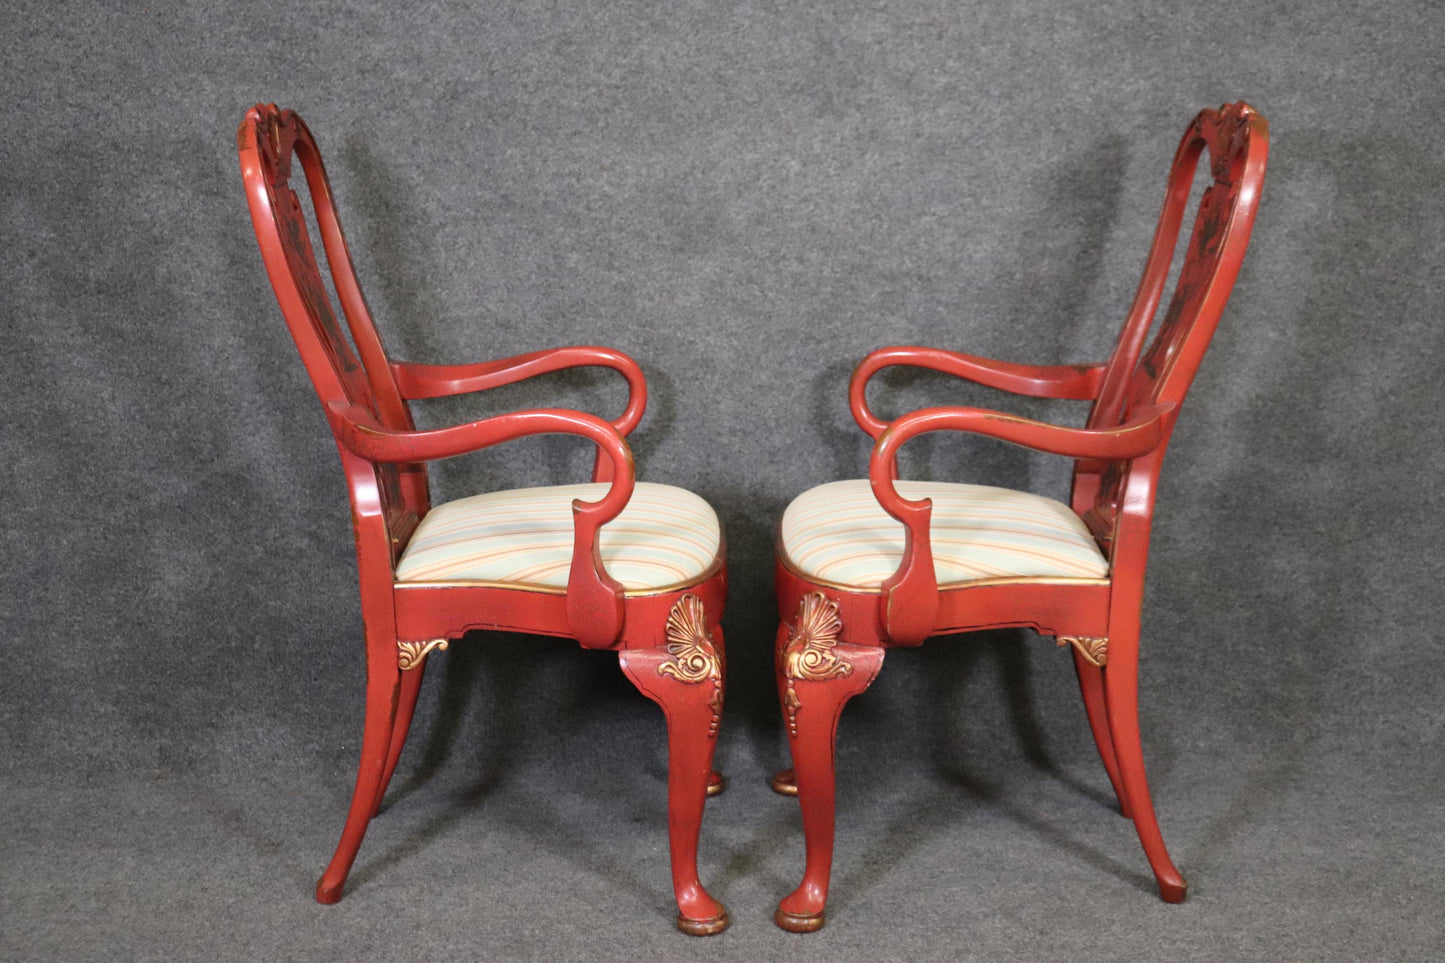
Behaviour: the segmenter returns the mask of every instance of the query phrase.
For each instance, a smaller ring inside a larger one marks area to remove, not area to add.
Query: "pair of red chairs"
[[[1165,901],[1181,901],[1187,888],[1164,847],[1145,779],[1136,709],[1139,615],[1155,488],[1176,415],[1224,308],[1248,242],[1267,156],[1267,125],[1242,102],[1199,114],[1180,144],[1145,273],[1111,359],[1092,366],[1030,367],[926,348],[886,348],[869,355],[853,374],[849,400],[858,425],[876,440],[867,479],[826,484],[797,497],[781,519],[777,564],[777,680],[794,767],[773,777],[774,789],[799,797],[807,847],[803,881],[777,908],[777,924],[798,933],[823,926],[833,846],[836,725],[843,705],[875,679],[888,646],[917,645],[935,634],[1026,625],[1071,647],[1090,725],[1124,816],[1132,818]],[[320,902],[336,901],[405,743],[428,655],[472,629],[501,629],[576,638],[584,647],[617,650],[622,671],[667,717],[670,862],[681,930],[698,936],[722,931],[729,916],[698,880],[697,845],[705,799],[724,785],[711,766],[723,704],[724,540],[713,508],[690,491],[637,481],[626,437],[642,418],[647,395],[643,373],[630,357],[606,348],[572,346],[474,365],[438,366],[389,361],[357,282],[316,143],[296,113],[257,105],[237,131],[241,161],[255,231],[275,293],[329,421],[347,478],[356,540],[367,662],[366,711],[359,771],[340,843],[315,892]],[[911,437],[942,430],[972,432],[1075,459],[1070,505],[1006,488],[897,480],[896,453]],[[432,506],[425,463],[544,432],[582,436],[599,449],[591,483],[491,492]],[[621,372],[631,388],[627,408],[614,421],[563,408],[526,410],[437,430],[416,430],[407,402],[483,390],[573,366],[605,366]],[[928,408],[885,422],[866,405],[865,388],[873,374],[894,364],[931,368],[1016,394],[1092,402],[1087,427],[1073,430],[976,408]],[[1151,338],[1199,159],[1207,150],[1211,180],[1200,199],[1172,300]],[[300,162],[345,328],[326,289],[300,199],[290,184]]]

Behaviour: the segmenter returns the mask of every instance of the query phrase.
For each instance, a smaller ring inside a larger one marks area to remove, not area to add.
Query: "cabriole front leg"
[[[668,821],[673,887],[678,908],[677,927],[684,933],[701,936],[720,933],[730,921],[724,907],[707,893],[700,881],[697,866],[697,849],[703,812],[713,775],[712,762],[723,703],[723,640],[720,627],[707,622],[700,599],[685,595],[673,608],[668,620],[665,647],[622,650],[619,654],[620,667],[639,690],[663,709],[668,731]]]
[[[837,642],[842,627],[836,604],[827,600],[820,592],[804,597],[796,625],[780,627],[778,639],[778,684],[793,763],[793,782],[802,813],[806,851],[804,875],[799,886],[779,903],[774,919],[778,926],[792,932],[810,932],[823,927],[833,853],[835,822],[835,756],[837,727],[843,706],[854,696],[866,690],[882,666],[884,650],[880,647],[854,645]]]

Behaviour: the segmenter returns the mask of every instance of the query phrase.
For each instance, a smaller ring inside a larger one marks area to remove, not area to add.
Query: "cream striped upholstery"
[[[421,521],[397,565],[397,582],[474,581],[560,589],[566,586],[574,545],[573,499],[600,500],[609,487],[605,482],[497,491],[459,499],[435,506]],[[721,541],[720,525],[711,506],[685,489],[639,482],[623,511],[600,530],[600,553],[607,572],[630,592],[642,593],[699,579],[718,555]]]
[[[982,579],[1017,576],[1096,578],[1108,576],[1109,565],[1081,520],[1066,505],[1037,495],[988,486],[904,480],[896,484],[901,495],[909,499],[932,498],[931,538],[936,575],[940,587]],[[796,572],[832,583],[863,589],[877,589],[901,564],[905,527],[886,513],[876,499],[867,480],[827,483],[798,496],[785,511],[781,527],[782,551]]]

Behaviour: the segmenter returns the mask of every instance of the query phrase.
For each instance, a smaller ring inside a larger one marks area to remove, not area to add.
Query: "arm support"
[[[608,575],[600,557],[598,534],[601,526],[618,515],[630,499],[636,482],[631,451],[620,432],[610,423],[587,413],[557,409],[526,410],[441,429],[425,431],[406,431],[384,428],[363,406],[334,403],[327,407],[336,437],[351,453],[374,462],[418,462],[450,457],[530,435],[561,433],[588,437],[609,458],[612,468],[610,487],[602,499],[590,503],[576,498],[572,504],[575,533],[573,555],[567,584],[566,603],[571,633],[587,648],[608,648],[619,638],[623,623],[623,586]]]
[[[539,375],[569,368],[589,366],[609,367],[623,374],[629,384],[629,399],[625,412],[611,423],[624,436],[630,433],[640,421],[645,409],[647,395],[645,378],[639,365],[626,354],[609,348],[590,346],[576,346],[539,351],[499,360],[469,365],[434,365],[394,362],[390,366],[402,396],[409,400],[429,399],[479,391],[528,379]]]
[[[896,459],[899,448],[914,436],[941,430],[963,431],[995,438],[1040,451],[1086,459],[1117,460],[1137,458],[1154,450],[1166,440],[1178,410],[1176,405],[1144,405],[1135,410],[1129,420],[1113,429],[1081,429],[1062,427],[978,408],[930,408],[908,414],[887,426],[870,456],[869,476],[872,489],[884,511],[905,525],[904,555],[899,568],[882,586],[881,617],[888,634],[897,644],[918,644],[931,633],[938,606],[938,591],[931,547],[931,499],[905,500],[896,489]]]
[[[873,414],[866,404],[866,386],[873,376],[884,368],[895,366],[912,366],[938,371],[1011,393],[1033,397],[1080,400],[1092,400],[1098,396],[1105,368],[1102,364],[1075,366],[1032,366],[994,360],[945,350],[910,346],[898,346],[880,349],[870,353],[856,368],[850,381],[849,400],[855,420],[871,437],[878,439],[888,424]]]

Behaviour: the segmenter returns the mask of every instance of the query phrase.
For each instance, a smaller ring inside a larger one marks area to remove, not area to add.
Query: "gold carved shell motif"
[[[711,680],[714,688],[713,698],[708,703],[712,711],[712,722],[708,733],[710,737],[717,733],[723,704],[723,664],[712,634],[708,628],[702,599],[693,595],[684,595],[671,609],[666,625],[665,635],[669,659],[658,666],[658,674],[669,676],[687,684],[696,684]]]
[[[796,680],[819,681],[850,675],[853,665],[838,655],[836,648],[843,626],[838,604],[819,591],[804,596],[800,603],[797,620],[789,629],[789,636],[782,653],[783,673],[787,681],[787,690],[784,698],[790,735],[797,736],[797,712],[803,706],[796,693]]]

